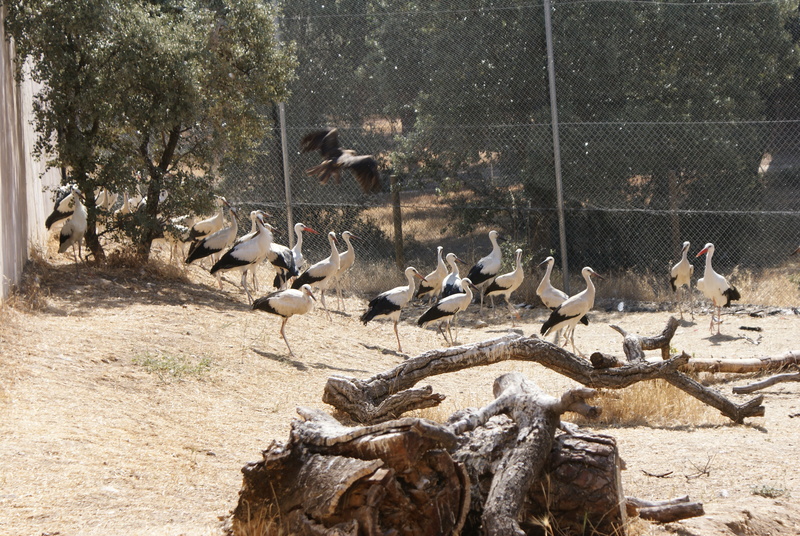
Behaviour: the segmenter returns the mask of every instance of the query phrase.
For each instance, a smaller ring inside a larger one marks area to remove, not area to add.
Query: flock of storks
[[[357,237],[348,231],[340,234],[348,248],[339,253],[336,232],[327,234],[331,251],[328,257],[307,267],[302,254],[303,232],[319,233],[302,223],[295,224],[296,242],[291,249],[273,241],[273,228],[266,220],[270,215],[260,210],[251,211],[251,231],[238,238],[238,211],[222,197],[218,197],[218,211],[210,217],[199,221],[192,217],[175,218],[164,230],[164,238],[170,246],[170,258],[189,244],[184,263],[189,264],[210,257],[213,263],[210,269],[222,289],[221,273],[228,271],[241,273],[241,285],[254,309],[282,316],[280,331],[290,353],[294,355],[285,334],[285,324],[290,317],[310,311],[315,300],[314,289],[320,290],[320,300],[330,320],[324,293],[335,283],[338,300],[342,302],[341,277],[353,264],[356,257],[350,240]],[[427,299],[429,308],[416,320],[419,327],[438,321],[440,331],[448,344],[455,344],[450,325],[474,301],[483,306],[484,297],[504,296],[514,326],[519,316],[509,297],[523,283],[522,249],[515,250],[515,270],[501,275],[502,255],[497,231],[491,230],[488,235],[492,250],[471,267],[466,277],[461,278],[459,264],[466,264],[453,253],[442,256],[443,248],[438,246],[436,268],[424,276],[414,267],[405,268],[407,283],[373,297],[360,319],[365,325],[376,318],[386,318],[392,321],[398,349],[402,353],[398,326],[401,310],[414,298]],[[340,148],[337,129],[325,129],[309,133],[300,142],[301,152],[319,151],[324,161],[305,171],[325,185],[332,177],[338,184],[343,169],[349,169],[365,193],[381,191],[377,161],[370,155],[356,155],[354,151]],[[555,258],[548,257],[539,264],[547,266],[536,293],[551,313],[540,329],[541,336],[563,332],[563,345],[570,343],[575,354],[574,331],[578,323],[588,324],[587,313],[593,308],[596,290],[591,277],[603,278],[588,265],[581,270],[587,288],[571,297],[553,286],[550,280]],[[73,185],[62,190],[46,223],[47,229],[61,220],[59,253],[76,246],[80,258],[80,245],[87,225],[83,194]],[[695,256],[706,255],[704,275],[695,285],[711,301],[716,312],[711,314],[710,329],[720,331],[721,309],[740,299],[740,292],[711,267],[715,246],[709,242]],[[673,291],[688,294],[694,269],[688,258],[690,243],[684,241],[680,261],[671,268],[670,281]],[[247,282],[249,273],[257,290],[255,267],[268,260],[276,272],[273,286],[279,290],[254,300]],[[96,199],[97,207],[111,209],[117,196],[100,189]],[[122,207],[115,214],[124,214],[145,203],[144,199],[131,199],[125,194]],[[226,210],[229,216],[229,226],[224,223]]]

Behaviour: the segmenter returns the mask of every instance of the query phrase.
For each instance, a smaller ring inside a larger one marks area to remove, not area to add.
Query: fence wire
[[[433,269],[438,244],[471,263],[490,251],[486,233],[493,228],[505,235],[509,270],[514,247],[524,248],[528,278],[538,278],[535,263],[560,252],[543,4],[511,1],[294,0],[281,2],[281,37],[296,47],[299,67],[285,108],[293,218],[324,233],[303,243],[307,258],[318,259],[329,254],[324,232],[349,230],[362,238],[355,243],[360,263],[386,268],[370,272],[370,289],[388,288],[402,279],[397,261],[390,181],[394,177],[400,189],[403,261],[425,272]],[[722,273],[784,266],[800,241],[800,84],[794,74],[800,71],[798,2],[726,2],[553,1],[551,10],[568,262],[573,276],[586,264],[601,272],[646,271],[661,275],[678,259],[682,241],[691,240],[694,254],[707,242],[716,243],[715,268]],[[303,171],[321,161],[320,154],[299,153],[299,141],[309,130],[336,126],[343,147],[375,156],[381,164],[383,193],[365,196],[346,171],[341,184],[320,185]],[[276,107],[276,129],[264,142],[262,159],[251,164],[230,163],[225,195],[242,205],[267,207],[279,223],[287,218],[283,163]]]

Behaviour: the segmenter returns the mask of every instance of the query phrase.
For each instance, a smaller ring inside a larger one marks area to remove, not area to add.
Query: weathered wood
[[[630,334],[618,326],[614,325],[609,326],[623,335],[623,350],[628,360],[632,362],[639,362],[645,360],[645,356],[644,351],[650,350],[661,349],[662,359],[666,360],[670,358],[670,343],[679,325],[679,321],[674,317],[670,317],[668,321],[667,325],[661,334],[649,337]]]
[[[455,436],[442,425],[419,419],[405,419],[362,428],[344,426],[324,412],[300,408],[299,413],[306,419],[293,421],[289,443],[285,445],[275,443],[263,454],[263,461],[248,464],[243,468],[244,480],[238,505],[234,511],[232,527],[235,535],[245,535],[255,520],[271,519],[277,530],[287,534],[324,534],[381,535],[392,532],[423,535],[458,534],[466,518],[469,502],[469,487],[467,475],[444,448],[455,446]]]
[[[683,370],[694,372],[739,373],[762,372],[762,371],[779,370],[792,365],[800,365],[800,351],[796,350],[787,352],[783,355],[777,356],[744,359],[728,358],[692,358]]]
[[[512,334],[480,343],[430,351],[408,360],[394,368],[364,380],[339,376],[329,377],[322,399],[359,422],[370,423],[395,418],[409,409],[438,404],[445,396],[432,393],[430,387],[411,389],[420,381],[427,377],[508,360],[535,361],[590,388],[620,389],[641,381],[661,378],[682,389],[699,400],[714,407],[736,423],[742,423],[745,418],[764,415],[761,396],[742,404],[735,404],[713,389],[702,385],[678,371],[690,362],[687,353],[654,363],[638,359],[618,367],[596,369],[586,360],[544,340]],[[677,322],[671,318],[665,330],[656,337],[635,337],[636,342],[644,349],[667,348]]]
[[[667,523],[689,518],[696,517],[704,515],[704,509],[702,503],[691,502],[686,503],[644,508],[639,509],[639,517],[645,520],[663,523]]]
[[[736,386],[732,389],[735,394],[742,394],[751,393],[755,391],[769,387],[778,383],[794,381],[800,381],[800,372],[793,373],[780,374],[743,386]]]

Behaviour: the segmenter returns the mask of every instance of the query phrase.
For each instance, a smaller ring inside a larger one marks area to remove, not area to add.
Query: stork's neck
[[[592,301],[593,301],[595,294],[596,290],[593,282],[591,278],[591,274],[587,272],[584,277],[586,284],[586,288],[584,292],[589,296]]]
[[[295,252],[300,252],[302,247],[303,235],[303,229],[301,228],[296,228],[295,230],[296,238],[296,242],[293,248],[291,249]]]
[[[545,274],[536,291],[540,294],[549,286],[552,286],[550,282],[551,273],[554,263],[548,262],[547,265]]]
[[[706,253],[705,266],[704,277],[707,277],[712,274],[715,273],[712,267],[713,249],[709,249]]]
[[[230,210],[229,213],[231,221],[231,227],[233,228],[234,232],[234,233],[238,231],[238,221],[235,214],[233,210]]]
[[[497,256],[501,255],[500,247],[497,241],[497,240],[496,236],[492,235],[489,236],[490,240],[492,244],[492,253],[491,251],[492,256]]]
[[[343,238],[347,246],[347,250],[348,252],[352,250],[352,246],[350,241],[350,237],[347,237],[343,236]]]
[[[457,277],[461,276],[460,275],[459,269],[456,261],[455,260],[447,262],[449,263],[451,268],[451,272]]]
[[[521,270],[522,267],[521,263],[521,259],[522,255],[520,254],[516,255],[515,271],[517,271]]]
[[[338,257],[338,249],[336,245],[335,240],[333,237],[329,237],[329,241],[331,249],[331,257],[335,256]]]

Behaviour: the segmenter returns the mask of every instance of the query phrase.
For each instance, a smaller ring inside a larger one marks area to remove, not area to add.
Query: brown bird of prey
[[[338,185],[341,181],[341,170],[345,168],[350,169],[364,192],[368,194],[381,191],[380,176],[377,162],[372,155],[356,155],[355,151],[341,148],[339,144],[337,128],[312,131],[300,141],[301,152],[319,150],[324,159],[322,163],[306,170],[307,175],[316,176],[322,184],[326,184],[332,176]]]

